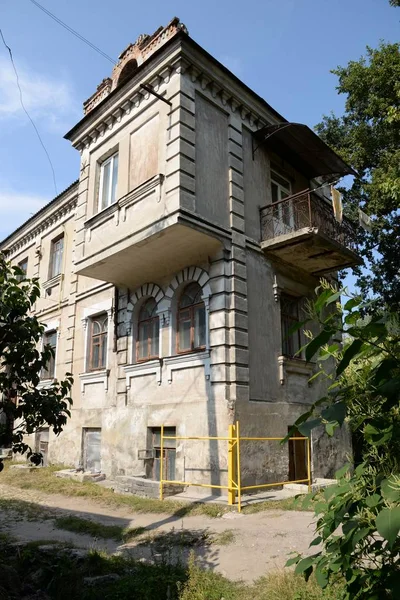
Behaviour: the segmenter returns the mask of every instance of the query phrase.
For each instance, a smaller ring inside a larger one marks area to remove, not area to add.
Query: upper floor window
[[[202,289],[198,283],[191,283],[185,287],[179,300],[177,320],[178,329],[177,336],[177,352],[180,353],[204,349],[206,344],[206,315],[205,306],[202,297]]]
[[[283,177],[277,174],[276,172],[272,171],[271,176],[271,187],[272,201],[273,203],[278,202],[291,195],[291,185],[290,181]]]
[[[18,281],[22,281],[26,276],[27,275],[28,263],[28,258],[26,258],[24,259],[18,263],[18,266],[21,271],[23,271],[23,274],[17,276]]]
[[[51,242],[50,256],[49,271],[49,280],[58,275],[62,272],[62,265],[64,246],[64,235],[59,236]]]
[[[282,355],[292,358],[295,357],[300,358],[299,351],[302,345],[301,340],[301,333],[300,329],[293,331],[294,326],[300,322],[300,298],[285,294],[281,294],[280,300],[281,310],[282,349]]]
[[[159,354],[159,319],[156,313],[157,305],[154,298],[150,298],[144,302],[139,313],[138,324],[137,347],[137,361],[142,361],[154,358],[158,358]]]
[[[117,183],[118,173],[118,153],[116,153],[103,162],[100,167],[99,206],[99,211],[113,204],[116,200]]]
[[[52,355],[48,361],[45,368],[43,368],[41,375],[41,379],[53,379],[55,376],[55,357],[57,345],[57,331],[51,331],[44,334],[43,342],[43,346],[49,346],[52,350]]]
[[[97,370],[106,368],[107,360],[107,348],[108,326],[108,317],[107,313],[103,313],[91,318],[89,322],[89,347],[88,366],[88,370]]]

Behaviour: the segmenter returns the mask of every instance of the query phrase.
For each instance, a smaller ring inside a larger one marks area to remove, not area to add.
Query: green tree
[[[360,229],[360,250],[371,269],[367,272],[356,269],[359,287],[365,294],[370,290],[385,303],[400,311],[400,279],[398,258],[400,251],[400,44],[382,43],[377,49],[367,48],[367,55],[356,61],[352,61],[345,67],[339,67],[332,71],[338,78],[337,93],[347,95],[343,116],[327,115],[315,128],[321,137],[358,171],[360,178],[355,179],[349,190],[343,189],[345,209],[349,217],[357,222],[359,205],[373,220],[372,233],[364,233]]]
[[[347,600],[396,600],[400,586],[400,327],[397,313],[374,309],[365,317],[371,307],[359,297],[348,297],[343,309],[338,299],[344,294],[323,282],[309,318],[319,321],[321,329],[319,334],[308,343],[305,350],[307,361],[318,355],[320,370],[314,377],[329,377],[328,394],[316,402],[293,426],[308,436],[314,427],[323,425],[330,436],[346,422],[358,436],[359,463],[354,470],[351,464],[344,465],[337,474],[337,483],[314,495],[317,524],[317,536],[310,545],[322,544],[323,549],[309,557],[294,556],[287,564],[296,564],[296,571],[308,578],[314,570],[319,585],[323,588],[340,576],[344,580]],[[331,343],[330,339],[337,339],[342,335],[343,344]],[[333,371],[321,368],[328,363],[334,363]],[[336,310],[330,310],[336,303]]]
[[[59,382],[55,381],[48,388],[38,389],[41,371],[47,364],[53,353],[51,346],[45,346],[41,352],[38,348],[45,328],[32,313],[35,303],[41,294],[37,279],[28,280],[21,269],[8,263],[4,256],[0,253],[0,447],[12,448],[14,453],[25,454],[35,464],[40,464],[42,457],[26,444],[24,437],[35,432],[43,426],[52,428],[57,435],[61,432],[70,414],[69,408],[72,401],[69,395],[73,382],[71,374],[67,373],[64,380]],[[0,472],[4,466],[0,460]]]

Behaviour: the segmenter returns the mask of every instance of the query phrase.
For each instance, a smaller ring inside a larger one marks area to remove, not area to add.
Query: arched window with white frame
[[[158,358],[159,356],[159,318],[157,312],[157,304],[154,298],[150,297],[141,306],[138,317],[136,349],[136,358],[137,362],[141,362]]]
[[[203,291],[200,285],[196,282],[191,282],[182,291],[178,304],[177,315],[177,338],[176,349],[178,354],[204,350],[206,346],[206,313],[205,304],[202,298]]]

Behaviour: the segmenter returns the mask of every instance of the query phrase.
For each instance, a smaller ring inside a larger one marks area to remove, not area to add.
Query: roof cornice
[[[123,85],[113,91],[73,128],[65,135],[80,152],[89,147],[107,132],[119,124],[127,115],[142,110],[143,103],[149,99],[150,94],[141,88],[142,83],[152,87],[158,94],[164,94],[170,79],[175,73],[188,73],[193,81],[199,82],[202,88],[211,91],[213,97],[218,97],[223,105],[230,105],[233,112],[237,112],[243,120],[248,122],[251,127],[260,127],[286,120],[266,102],[186,34],[180,31],[147,61],[141,65],[133,77]]]

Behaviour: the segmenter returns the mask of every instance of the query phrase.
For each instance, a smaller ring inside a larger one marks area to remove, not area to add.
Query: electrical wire
[[[89,46],[98,53],[113,64],[115,65],[116,61],[105,53],[99,48],[93,44],[83,36],[69,26],[40,4],[35,0],[30,0],[31,2],[56,22]]]
[[[55,172],[50,156],[42,139],[37,127],[34,122],[27,110],[24,104],[22,90],[20,84],[18,73],[15,65],[11,48],[7,44],[4,37],[2,30],[0,28],[0,35],[2,40],[5,47],[8,51],[10,58],[11,63],[16,77],[16,82],[19,92],[20,103],[22,108],[32,125],[35,131],[41,145],[45,153],[51,168],[53,180],[55,191],[55,195],[58,196],[56,179]]]

